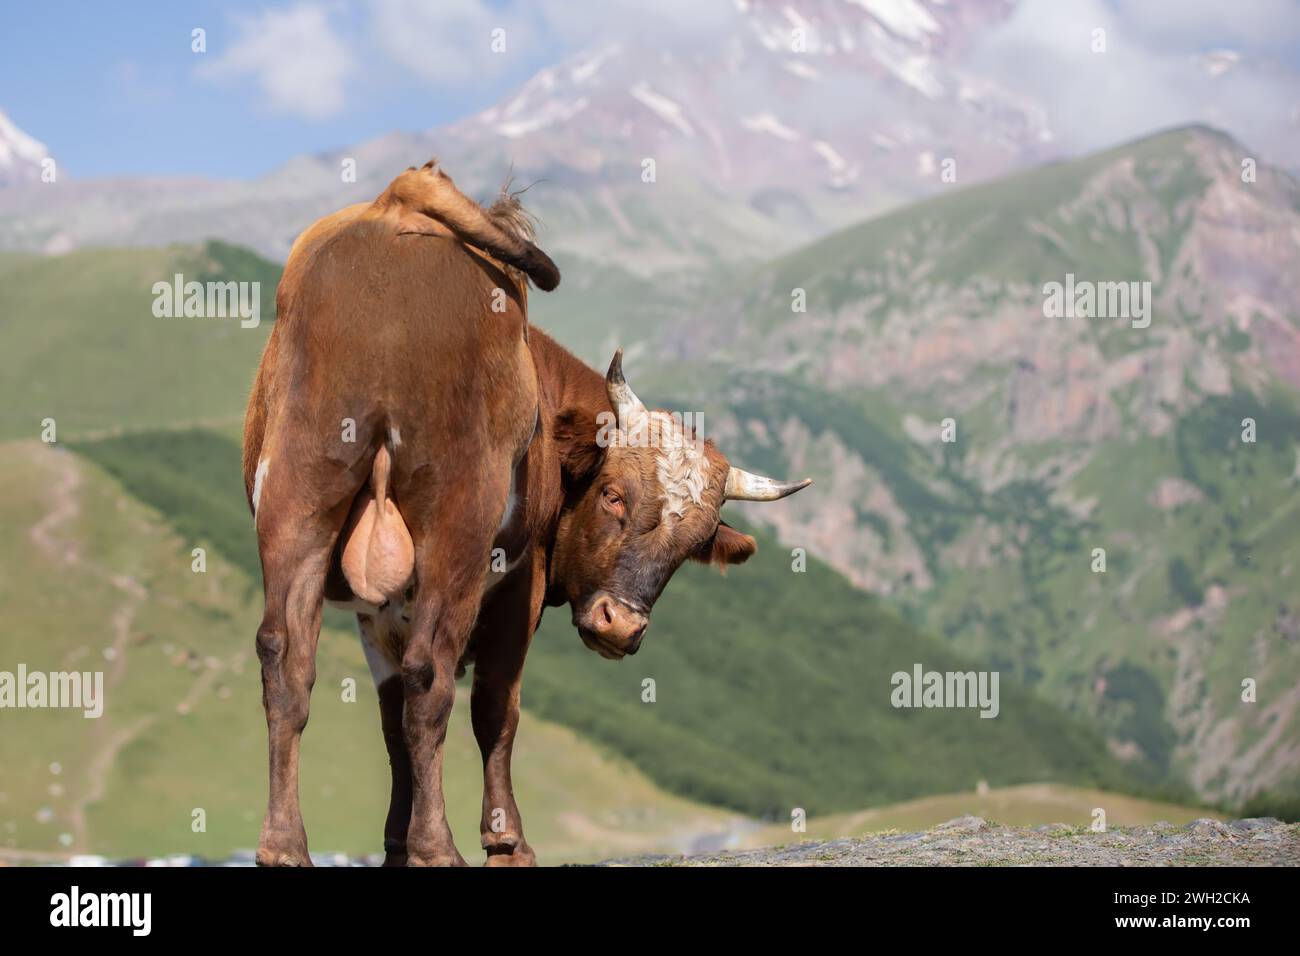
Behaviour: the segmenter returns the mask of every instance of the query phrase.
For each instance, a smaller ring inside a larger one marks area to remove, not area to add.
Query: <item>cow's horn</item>
[[[620,428],[625,429],[629,426],[628,418],[632,415],[646,415],[646,408],[630,387],[625,380],[622,369],[622,360],[623,352],[620,347],[616,352],[610,364],[606,377],[607,395],[610,403],[617,415]]]
[[[794,493],[811,484],[811,479],[791,481],[779,481],[766,477],[753,474],[731,465],[725,484],[724,500],[771,501],[778,500]]]

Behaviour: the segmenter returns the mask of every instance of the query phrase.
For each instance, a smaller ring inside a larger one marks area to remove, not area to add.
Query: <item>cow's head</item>
[[[567,410],[558,417],[555,436],[566,480],[566,502],[558,528],[549,581],[552,600],[569,602],[575,627],[588,647],[606,658],[618,659],[638,651],[653,605],[678,567],[687,559],[723,565],[742,563],[756,551],[755,540],[720,521],[720,509],[726,500],[776,501],[810,484],[810,480],[779,482],[734,468],[710,441],[702,441],[674,415],[647,409],[623,379],[621,349],[614,357],[605,379],[610,411]]]

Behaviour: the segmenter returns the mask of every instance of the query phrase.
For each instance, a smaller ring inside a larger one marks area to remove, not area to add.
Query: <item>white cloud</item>
[[[696,41],[703,41],[713,47],[721,47],[720,38],[728,32],[739,30],[741,15],[734,3],[727,0],[656,0],[650,4],[642,0],[605,0],[584,3],[571,0],[534,0],[551,32],[571,47],[614,37],[666,45],[679,52]]]
[[[970,64],[1005,87],[1043,103],[1056,140],[1070,151],[1091,150],[1146,135],[1154,130],[1198,122],[1220,127],[1274,161],[1293,162],[1298,129],[1288,121],[1300,88],[1294,57],[1277,56],[1298,41],[1294,26],[1271,27],[1267,12],[1274,0],[1242,1],[1241,13],[1215,15],[1202,0],[1170,5],[1094,0],[1025,0],[1008,20],[975,43]],[[1234,67],[1218,75],[1206,68],[1205,52],[1227,47],[1242,54]],[[1106,30],[1106,52],[1092,52],[1093,29]]]
[[[1006,89],[1044,107],[1057,143],[1070,152],[1096,149],[1175,125],[1200,121],[1225,128],[1265,157],[1289,163],[1300,149],[1300,128],[1295,119],[1300,101],[1300,17],[1286,15],[1294,0],[1237,0],[1227,15],[1218,0],[1181,0],[1176,4],[1154,4],[1140,0],[1021,0],[1008,20],[973,39],[968,65]],[[213,79],[250,79],[260,87],[268,108],[315,119],[330,117],[346,108],[348,86],[365,62],[365,82],[398,88],[413,78],[424,90],[461,97],[491,95],[529,78],[539,69],[594,44],[618,40],[679,55],[724,49],[727,37],[744,28],[736,4],[714,0],[607,0],[579,3],[572,0],[367,0],[355,7],[335,8],[330,0],[302,0],[295,6],[236,21],[237,37],[228,49],[211,52],[199,73]],[[1092,52],[1092,30],[1106,29],[1107,52]],[[505,53],[493,52],[493,30],[505,30]]]
[[[302,0],[293,7],[233,18],[235,37],[224,49],[209,34],[209,51],[195,71],[201,79],[220,82],[254,82],[267,109],[310,119],[328,119],[357,104],[348,102],[349,82],[394,86],[394,70],[433,92],[460,95],[522,83],[542,68],[597,42],[623,36],[678,52],[698,41],[716,43],[719,33],[734,27],[737,14],[730,4],[692,0],[661,0],[649,8],[638,0],[606,0],[582,4],[567,0],[523,0],[493,5],[480,0],[370,0],[346,9],[330,0]],[[504,29],[505,52],[493,51],[495,30]]]
[[[1226,7],[1222,0],[1184,0],[1171,4],[1153,3],[1149,0],[1114,0],[1125,23],[1145,37],[1150,45],[1156,47],[1243,47],[1255,54],[1282,58],[1294,57],[1296,44],[1300,44],[1300,21],[1294,0],[1239,0]]]
[[[438,88],[456,90],[504,77],[526,78],[538,69],[594,43],[618,39],[630,39],[680,52],[698,39],[716,45],[720,34],[735,27],[737,14],[731,4],[710,0],[658,0],[652,5],[639,0],[530,0],[495,7],[478,0],[368,0],[371,39],[381,55]],[[505,53],[492,51],[493,30],[505,30]]]
[[[381,55],[434,86],[456,89],[471,86],[488,78],[519,69],[530,69],[538,53],[545,52],[539,43],[542,25],[535,13],[514,8],[490,8],[477,0],[441,0],[435,4],[422,0],[370,0],[371,36]],[[494,30],[504,30],[504,52],[493,52]]]
[[[205,56],[214,58],[200,64],[196,72],[200,77],[220,81],[251,79],[261,88],[268,109],[312,119],[326,119],[339,113],[346,104],[346,83],[357,67],[352,52],[340,37],[325,7],[309,3],[302,3],[284,10],[268,10],[251,17],[240,17],[235,20],[237,35],[230,45],[220,50],[210,50]]]

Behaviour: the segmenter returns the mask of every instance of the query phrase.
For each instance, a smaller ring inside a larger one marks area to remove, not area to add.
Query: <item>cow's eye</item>
[[[625,511],[623,499],[618,493],[611,489],[605,489],[602,494],[603,501],[606,507],[617,516],[621,517]]]

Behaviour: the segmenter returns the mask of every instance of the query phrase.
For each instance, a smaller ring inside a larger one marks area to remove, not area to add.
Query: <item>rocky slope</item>
[[[604,865],[637,866],[1054,866],[1300,866],[1300,825],[1288,825],[1271,818],[1238,819],[1227,823],[1205,818],[1180,829],[1163,823],[1148,827],[1114,828],[1102,833],[1062,824],[1027,829],[1003,827],[976,817],[962,817],[921,833],[884,833],[870,838],[796,843],[781,847],[686,857],[651,856],[616,859]]]
[[[661,395],[712,414],[713,434],[741,461],[769,472],[813,475],[817,491],[779,510],[750,508],[752,519],[773,524],[788,546],[806,546],[868,590],[888,595],[923,627],[1100,723],[1117,754],[1157,775],[1174,774],[1216,801],[1300,788],[1300,610],[1293,589],[1300,463],[1300,186],[1266,165],[1243,182],[1245,147],[1214,131],[1194,127],[924,202],[846,231],[735,279],[644,347],[647,353],[673,356],[656,381]],[[1150,317],[1056,318],[1045,315],[1043,287],[1071,276],[1083,283],[1150,282]]]

